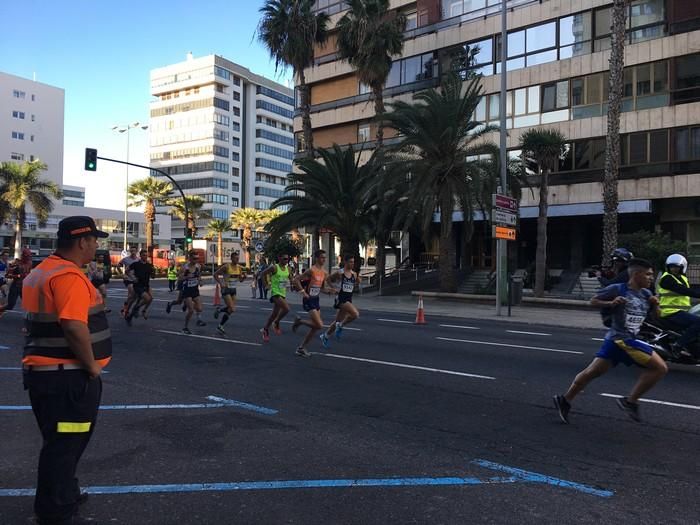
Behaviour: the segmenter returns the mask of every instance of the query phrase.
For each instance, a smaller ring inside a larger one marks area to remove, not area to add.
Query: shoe
[[[172,307],[172,302],[168,302],[166,306],[166,313],[169,314],[171,313]]]
[[[567,424],[569,423],[568,416],[571,407],[570,403],[566,400],[564,396],[559,395],[555,395],[553,398],[554,404],[558,411],[559,416],[563,423]]]
[[[330,349],[330,346],[329,339],[326,334],[327,333],[322,333],[319,337],[321,341],[323,348],[327,350],[328,349]]]
[[[262,335],[262,338],[264,342],[270,342],[269,331],[270,330],[263,328],[259,330]]]
[[[641,421],[639,414],[639,404],[628,401],[627,397],[617,398],[617,404],[620,409],[627,413],[630,418],[637,422]]]
[[[220,312],[219,308],[215,308],[214,315],[214,319],[218,320]]]
[[[343,330],[343,327],[341,323],[336,323],[335,337],[338,342],[341,338]]]
[[[298,356],[307,358],[312,356],[311,355],[306,349],[302,347],[298,347],[295,353]]]
[[[282,331],[278,323],[277,323],[273,325],[273,328],[275,335],[279,336],[282,335]]]
[[[107,308],[105,308],[104,311],[106,313],[111,313],[112,311],[111,309]]]
[[[226,333],[222,325],[218,325],[217,327],[217,331],[222,335],[226,335]]]
[[[188,329],[190,328],[186,327],[182,329],[182,333],[187,335],[191,335],[193,333]]]
[[[296,333],[299,327],[302,323],[301,318],[297,316],[294,321],[292,327],[293,334],[294,333]]]
[[[206,322],[205,322],[200,319],[199,318],[196,322],[196,326],[201,327],[206,326]]]
[[[142,316],[143,320],[147,320],[148,318],[148,314],[147,310],[143,310],[141,313],[141,318]]]

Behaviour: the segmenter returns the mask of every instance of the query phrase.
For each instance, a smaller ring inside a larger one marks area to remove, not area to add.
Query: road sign
[[[493,209],[492,212],[492,221],[498,225],[513,226],[517,225],[517,216],[515,213],[511,213],[504,211],[500,209]]]
[[[513,241],[516,240],[516,231],[514,228],[510,228],[499,226],[492,226],[492,237],[497,239],[501,239]]]
[[[493,194],[493,206],[500,209],[514,212],[518,211],[518,200],[504,195]]]
[[[255,251],[258,253],[262,253],[264,250],[264,243],[261,241],[257,241],[255,244]]]

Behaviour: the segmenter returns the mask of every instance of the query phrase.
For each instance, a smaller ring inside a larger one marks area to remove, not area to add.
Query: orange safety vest
[[[109,363],[112,353],[111,334],[104,309],[104,304],[101,296],[76,264],[52,254],[30,272],[24,281],[22,304],[27,313],[26,320],[27,335],[22,362],[24,366],[35,366],[65,364],[81,364],[72,351],[61,326],[54,303],[52,281],[59,276],[71,273],[83,279],[90,294],[90,304],[88,312],[88,324],[94,357],[98,364],[103,367]]]

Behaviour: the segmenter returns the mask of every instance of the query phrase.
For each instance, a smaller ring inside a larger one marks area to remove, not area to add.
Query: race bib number
[[[354,289],[354,284],[350,282],[344,282],[342,286],[342,291],[348,293],[352,293]]]
[[[309,295],[313,297],[321,295],[320,294],[321,288],[319,287],[314,286],[309,288]]]
[[[636,335],[639,331],[646,317],[639,315],[627,314],[626,316],[625,327],[627,330]]]
[[[198,279],[188,279],[186,282],[186,286],[192,288],[190,287],[194,287],[198,286]]]

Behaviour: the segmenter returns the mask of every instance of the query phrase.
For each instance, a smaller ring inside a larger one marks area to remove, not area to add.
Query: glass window
[[[651,93],[651,68],[650,64],[636,66],[636,92],[637,96]]]
[[[488,97],[489,99],[489,119],[491,120],[498,119],[500,114],[500,94],[493,94]]]
[[[634,28],[664,21],[665,14],[664,11],[664,0],[635,0],[630,7],[630,14],[629,16],[628,27]]]
[[[370,125],[368,124],[362,124],[364,125],[359,125],[358,130],[358,142],[361,143],[366,142],[370,140]]]
[[[527,56],[527,65],[530,66],[552,62],[557,60],[557,50],[551,50],[543,52],[530,55]]]
[[[556,109],[556,96],[557,88],[556,84],[545,84],[542,89],[542,112],[552,111]]]
[[[636,133],[629,136],[629,164],[642,164],[647,162],[647,133]]]
[[[475,112],[475,120],[479,122],[484,122],[486,119],[486,101],[487,97],[483,96],[480,100],[476,107]]]
[[[654,131],[650,133],[649,138],[650,145],[649,146],[650,157],[649,162],[664,162],[668,161],[668,130],[662,130],[660,131]]]
[[[675,59],[675,63],[676,89],[685,89],[700,86],[700,54],[693,54],[679,57]]]
[[[401,79],[401,60],[397,60],[392,63],[392,66],[386,83],[386,87],[391,87],[400,85]]]
[[[527,95],[528,97],[528,113],[540,113],[540,86],[535,86],[533,87],[529,87]]]
[[[571,84],[571,96],[572,98],[571,103],[573,106],[584,105],[584,78],[579,78],[572,79]]]
[[[592,35],[591,12],[586,12],[563,18],[559,20],[559,45],[564,46],[591,40]]]
[[[443,19],[445,19],[461,15],[463,11],[463,0],[442,0],[442,11]]]
[[[406,16],[406,24],[405,29],[406,31],[414,29],[417,27],[417,12],[413,11],[414,12],[407,13]]]
[[[680,161],[690,160],[689,149],[689,141],[690,129],[676,129],[675,132],[675,144],[676,148],[675,155],[675,160]]]
[[[603,76],[597,73],[596,75],[592,75],[586,78],[586,104],[602,103],[602,86],[601,81]]]
[[[561,81],[556,84],[557,93],[556,94],[556,105],[557,109],[566,108],[569,106],[569,81]]]
[[[551,22],[549,23],[543,24],[526,29],[526,50],[528,53],[544,49],[552,48],[556,46],[556,22]]]
[[[525,88],[521,89],[517,89],[514,94],[515,98],[515,115],[523,115],[527,113],[527,92]]]
[[[473,53],[473,65],[480,65],[493,62],[493,42],[490,38],[485,40],[466,45],[465,50],[469,53]]]
[[[624,72],[623,89],[623,97],[626,98],[634,96],[633,79],[633,68],[625,68]]]
[[[692,159],[700,159],[700,128],[696,127],[691,129],[690,138],[690,154]]]
[[[611,33],[612,20],[611,15],[611,7],[595,10],[595,34],[596,38],[607,35]]]
[[[422,55],[421,59],[422,71],[422,79],[428,79],[433,78],[434,74],[434,53],[430,53]]]
[[[564,59],[585,54],[591,54],[591,42],[589,41],[587,42],[582,42],[567,46],[561,47],[559,51],[559,58]]]
[[[401,84],[406,84],[414,82],[420,80],[421,68],[421,56],[414,56],[402,60],[402,69]]]

